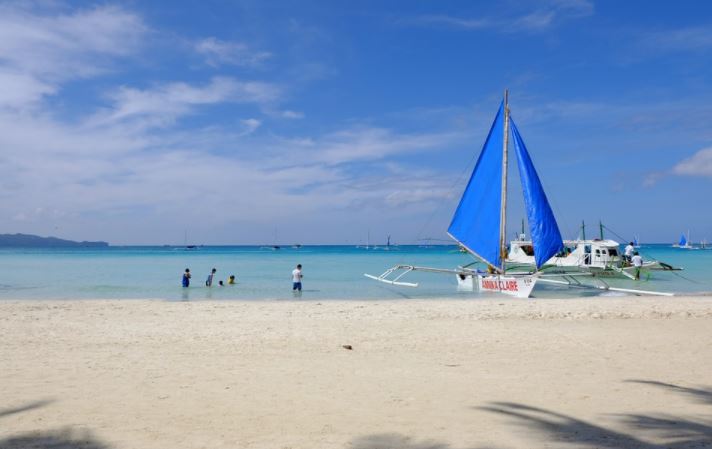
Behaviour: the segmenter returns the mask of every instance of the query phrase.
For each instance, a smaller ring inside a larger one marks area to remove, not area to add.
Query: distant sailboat
[[[690,232],[688,229],[687,233],[687,237],[683,232],[681,235],[678,243],[671,246],[682,249],[695,249],[690,243]]]
[[[367,233],[367,241],[365,246],[362,245],[358,245],[355,247],[365,249],[370,249],[370,229]]]

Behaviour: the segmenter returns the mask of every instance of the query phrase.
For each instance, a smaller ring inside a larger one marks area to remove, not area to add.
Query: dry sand
[[[96,301],[0,301],[0,449],[19,447],[56,448],[295,448],[422,449],[575,447],[590,448],[712,448],[712,298],[638,298],[629,297],[563,300],[419,301],[301,301],[231,302]]]

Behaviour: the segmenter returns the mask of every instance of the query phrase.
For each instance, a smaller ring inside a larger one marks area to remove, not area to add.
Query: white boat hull
[[[529,297],[536,283],[537,277],[531,276],[484,275],[476,274],[468,275],[458,274],[456,276],[458,284],[458,290],[463,291],[475,291],[476,287],[481,292],[490,292],[501,293],[516,297],[525,298]]]
[[[520,298],[529,298],[537,280],[536,276],[517,276],[495,275],[476,275],[476,282],[480,292],[487,292],[500,293]]]

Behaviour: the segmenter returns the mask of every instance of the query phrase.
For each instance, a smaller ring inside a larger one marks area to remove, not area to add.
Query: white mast
[[[508,137],[509,119],[508,96],[508,90],[505,88],[504,95],[504,127],[503,150],[503,159],[501,201],[500,222],[500,232],[499,236],[500,240],[500,254],[501,266],[498,267],[500,272],[504,273],[505,269],[506,249],[506,220],[507,198],[507,179],[508,157]]]

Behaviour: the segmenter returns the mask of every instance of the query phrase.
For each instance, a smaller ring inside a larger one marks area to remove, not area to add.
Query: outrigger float
[[[401,281],[406,274],[416,271],[455,275],[459,289],[473,290],[477,288],[482,292],[494,292],[522,298],[530,297],[538,282],[575,287],[595,288],[628,293],[673,296],[667,293],[611,287],[592,273],[578,269],[573,271],[551,270],[545,266],[550,259],[566,250],[555,218],[523,140],[510,114],[507,90],[504,96],[477,162],[448,229],[448,235],[462,248],[488,266],[486,271],[473,268],[473,264],[452,269],[446,269],[405,265],[397,265],[388,269],[379,276],[364,274],[369,278],[395,286],[418,287],[417,283]],[[508,158],[510,127],[513,139],[531,239],[530,243],[534,263],[531,270],[519,268],[507,267],[507,244],[506,239]],[[587,277],[594,279],[595,283],[591,285],[584,284],[579,279]]]

